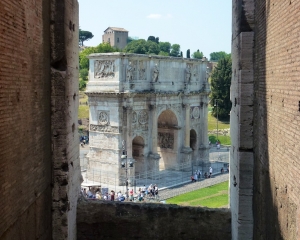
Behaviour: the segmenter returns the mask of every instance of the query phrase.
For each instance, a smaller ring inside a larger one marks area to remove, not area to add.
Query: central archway
[[[177,148],[178,144],[178,121],[176,115],[170,110],[165,110],[159,115],[158,120],[158,153],[160,154],[161,158],[159,164],[159,169],[162,170],[176,167],[176,166],[178,162],[178,152]]]

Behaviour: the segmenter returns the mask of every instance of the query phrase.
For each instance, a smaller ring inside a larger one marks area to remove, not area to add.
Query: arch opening
[[[160,154],[161,158],[159,161],[159,170],[164,170],[166,169],[175,167],[178,162],[179,157],[177,153],[178,153],[178,121],[176,115],[170,110],[165,110],[159,115],[158,120],[158,131],[157,135],[158,137],[158,141],[157,152]]]
[[[133,139],[132,144],[132,155],[135,160],[135,175],[136,175],[144,171],[145,171],[144,146],[145,146],[144,141],[144,140],[141,136],[137,136]]]

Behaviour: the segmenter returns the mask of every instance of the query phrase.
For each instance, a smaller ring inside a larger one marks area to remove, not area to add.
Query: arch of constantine
[[[208,164],[209,159],[208,148],[207,121],[209,85],[207,81],[207,59],[202,60],[120,53],[111,53],[107,54],[93,54],[89,56],[90,62],[89,80],[86,93],[89,97],[90,117],[90,150],[88,154],[88,178],[91,178],[91,169],[100,169],[119,177],[119,185],[124,183],[124,171],[121,167],[121,156],[125,149],[127,157],[127,162],[134,162],[133,166],[128,172],[128,178],[130,183],[136,174],[148,171],[157,171],[167,169],[178,169],[181,164],[193,165]]]

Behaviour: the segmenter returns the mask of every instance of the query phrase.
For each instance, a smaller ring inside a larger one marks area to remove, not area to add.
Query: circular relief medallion
[[[108,123],[108,116],[106,112],[100,112],[99,115],[99,120],[98,118],[99,125],[107,125]]]
[[[133,110],[132,117],[132,123],[136,123],[137,121],[137,113],[134,111]]]
[[[140,111],[139,114],[138,118],[140,118],[138,120],[140,124],[146,124],[148,120],[148,115],[146,111],[144,110]]]
[[[193,117],[196,119],[198,119],[200,115],[200,112],[199,107],[194,107],[193,112]]]

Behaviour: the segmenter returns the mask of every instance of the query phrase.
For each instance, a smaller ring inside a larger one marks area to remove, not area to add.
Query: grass
[[[212,131],[217,129],[217,119],[211,115],[211,112],[209,112],[208,115],[208,131]],[[231,145],[231,139],[229,135],[227,136],[218,134],[218,138],[222,145]],[[230,123],[225,121],[220,121],[219,119],[218,124],[218,129],[229,129],[230,127]],[[209,141],[214,144],[217,140],[217,136],[214,132],[214,134],[209,134]]]
[[[211,112],[209,112],[208,115],[208,130],[210,131],[216,129],[217,129],[217,119],[211,115]],[[220,121],[219,119],[218,124],[218,129],[226,129],[230,128],[230,123],[228,122]]]
[[[218,135],[218,138],[222,145],[231,145],[231,140],[230,136]],[[217,140],[217,135],[215,134],[209,134],[209,141],[213,144],[215,144]]]
[[[79,92],[79,101],[80,105],[79,103],[78,115],[78,119],[82,119],[84,118],[88,119],[89,117],[89,106],[87,105],[86,104],[88,100],[88,96],[83,92]]]
[[[205,188],[194,191],[177,196],[166,201],[169,204],[176,204],[184,206],[190,206],[205,207],[214,208],[227,207],[228,203],[229,203],[228,198],[228,181],[222,183]]]

